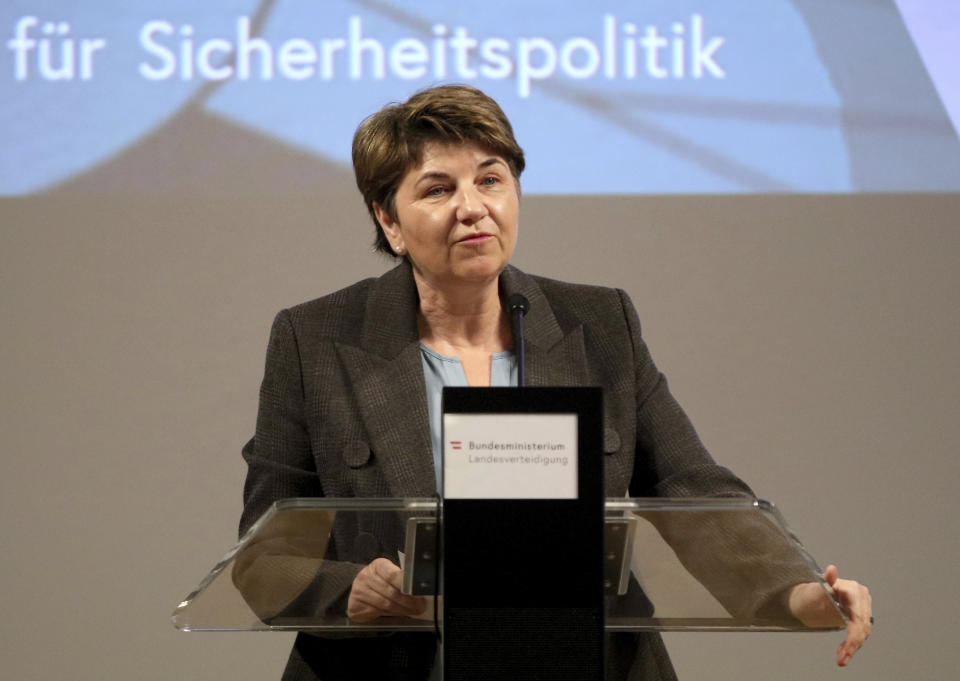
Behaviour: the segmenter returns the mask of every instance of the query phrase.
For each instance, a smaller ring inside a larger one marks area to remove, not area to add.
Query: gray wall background
[[[40,196],[0,202],[0,448],[0,548],[5,614],[0,630],[0,669],[7,680],[179,680],[278,679],[292,638],[281,634],[187,634],[174,631],[168,615],[234,541],[245,471],[238,451],[252,433],[268,328],[276,310],[381,272],[389,265],[369,252],[370,228],[349,174],[238,130],[197,119],[184,128],[181,121],[84,178]],[[960,662],[953,635],[959,623],[954,572],[960,557],[956,524],[960,394],[960,199],[957,195],[524,198],[516,264],[534,273],[625,288],[633,296],[655,358],[716,458],[745,477],[760,495],[777,502],[814,557],[871,586],[877,618],[875,634],[847,671],[833,666],[838,634],[673,634],[666,637],[682,679],[953,679]]]

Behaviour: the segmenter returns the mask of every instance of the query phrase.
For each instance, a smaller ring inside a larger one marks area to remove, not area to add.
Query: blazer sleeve
[[[789,620],[791,616],[779,606],[778,596],[789,586],[810,580],[812,576],[794,538],[786,537],[762,517],[729,516],[723,513],[702,512],[693,514],[682,514],[668,520],[650,518],[657,530],[676,553],[679,560],[723,605],[735,617],[751,618],[760,613],[767,618]],[[632,341],[636,368],[637,438],[634,471],[630,487],[630,496],[699,497],[728,497],[757,498],[750,487],[728,469],[717,464],[701,442],[689,419],[669,391],[665,377],[658,371],[640,334],[639,319],[628,296],[621,290],[620,294]]]
[[[308,423],[302,361],[290,311],[284,310],[274,320],[268,345],[264,375],[261,387],[255,434],[242,450],[248,468],[244,489],[244,505],[239,528],[241,537],[275,501],[286,498],[324,496],[312,449]],[[256,613],[264,620],[325,614],[341,615],[346,613],[346,602],[352,582],[363,565],[347,561],[331,560],[337,552],[334,538],[321,542],[309,532],[302,534],[291,532],[284,536],[248,545],[237,557],[234,581]]]
[[[274,319],[268,344],[264,374],[259,393],[259,406],[254,437],[243,447],[243,457],[248,466],[243,496],[244,505],[240,523],[240,536],[277,500],[292,497],[318,497],[323,496],[312,451],[306,418],[304,382],[298,345],[289,311],[283,309]]]
[[[632,345],[635,375],[636,419],[637,438],[633,476],[630,485],[630,495],[635,497],[668,496],[700,497],[707,496],[733,496],[754,497],[752,490],[729,470],[717,464],[702,443],[688,417],[669,391],[666,378],[657,368],[641,335],[639,318],[627,294],[621,290],[619,294]]]

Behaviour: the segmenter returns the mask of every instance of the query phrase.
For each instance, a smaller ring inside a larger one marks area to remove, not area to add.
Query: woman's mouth
[[[479,233],[466,236],[458,241],[459,244],[470,245],[479,244],[493,238],[492,235],[485,233]]]

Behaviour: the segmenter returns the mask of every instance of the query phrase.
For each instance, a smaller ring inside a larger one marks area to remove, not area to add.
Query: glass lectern
[[[438,557],[443,556],[437,528],[438,502],[433,499],[287,499],[276,502],[177,607],[173,615],[174,626],[185,631],[262,631],[349,632],[422,631],[426,636],[443,629],[443,589]],[[819,582],[829,595],[818,566],[788,529],[781,514],[771,503],[761,500],[720,498],[716,499],[610,499],[606,500],[603,545],[604,627],[609,631],[823,631],[843,628],[845,617],[834,599],[837,615],[830,623],[815,627],[796,620],[785,609],[781,595],[789,586],[805,582]],[[421,618],[383,618],[367,624],[351,622],[345,614],[350,585],[359,567],[377,557],[388,557],[404,569],[404,591],[435,599]],[[477,545],[476,561],[511,561],[510,554]],[[562,556],[545,556],[543,565],[526,565],[530,581]],[[403,537],[394,546],[384,546],[379,537]],[[335,541],[335,537],[353,537],[352,541]]]

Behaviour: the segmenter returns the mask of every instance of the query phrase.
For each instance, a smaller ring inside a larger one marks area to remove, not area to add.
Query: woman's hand
[[[847,635],[837,652],[837,664],[845,667],[870,635],[872,622],[872,603],[868,588],[852,580],[839,579],[837,566],[831,565],[825,570],[824,578],[848,616]],[[788,591],[787,602],[791,614],[808,626],[834,626],[842,624],[842,620],[819,583],[812,582],[794,586]]]
[[[361,570],[353,582],[348,600],[347,615],[351,620],[361,623],[368,622],[385,615],[402,616],[422,615],[427,605],[425,598],[401,594],[402,582],[402,570],[392,562],[384,558],[377,558]]]

